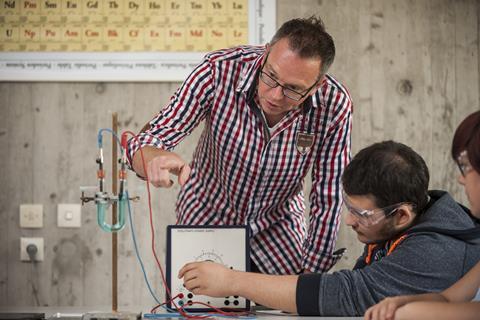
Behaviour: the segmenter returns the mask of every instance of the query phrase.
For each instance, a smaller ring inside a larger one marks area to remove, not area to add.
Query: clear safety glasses
[[[461,154],[457,157],[456,162],[458,167],[463,177],[464,176],[465,177],[467,173],[469,173],[473,168],[468,158],[468,155],[466,150],[465,150],[460,153]]]
[[[359,223],[367,227],[372,226],[378,223],[386,218],[394,215],[398,210],[401,206],[406,205],[412,206],[413,208],[414,204],[407,202],[403,202],[391,205],[386,207],[374,209],[369,210],[356,208],[348,199],[348,196],[342,191],[343,201],[348,211],[358,219]]]

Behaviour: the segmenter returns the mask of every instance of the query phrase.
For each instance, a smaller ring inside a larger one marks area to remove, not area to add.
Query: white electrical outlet
[[[71,228],[77,228],[81,227],[81,204],[59,204],[57,210],[57,221],[58,227]]]
[[[43,261],[44,259],[44,239],[42,238],[25,237],[21,237],[20,240],[20,260],[23,261],[31,261],[29,255],[27,251],[27,246],[32,245],[36,246],[37,250],[34,261]]]
[[[43,228],[43,204],[21,204],[19,212],[20,216],[19,220],[21,228]]]

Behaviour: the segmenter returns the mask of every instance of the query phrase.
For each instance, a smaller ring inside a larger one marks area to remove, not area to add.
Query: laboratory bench
[[[107,319],[112,320],[118,318],[108,317],[111,309],[108,307],[21,307],[0,307],[0,319],[12,319],[16,320],[33,319],[38,320],[42,319],[53,320],[102,320]],[[260,320],[278,320],[282,319],[289,320],[307,319],[316,320],[333,320],[356,319],[363,319],[363,317],[325,317],[315,316],[303,317],[296,315],[284,313],[277,310],[256,310],[250,319],[254,317]],[[118,315],[125,315],[124,319],[136,319],[135,314],[139,315],[138,319],[152,320],[181,319],[177,317],[168,317],[168,313],[163,313],[157,317],[148,317],[149,309],[144,309],[126,308],[124,314],[121,309]],[[212,318],[224,319],[235,318],[233,317],[220,317],[212,316]],[[130,318],[126,315],[127,310],[130,314]]]

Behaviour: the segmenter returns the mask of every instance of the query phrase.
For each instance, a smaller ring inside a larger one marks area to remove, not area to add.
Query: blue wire
[[[140,256],[137,243],[136,238],[131,210],[130,200],[129,195],[127,190],[126,194],[128,209],[130,225],[134,247],[137,259],[141,267],[145,282],[151,295],[158,305],[162,305],[162,304],[153,291],[149,282],[145,269],[144,264]],[[102,133],[105,131],[110,132],[116,139],[118,144],[122,151],[122,146],[117,134],[112,130],[108,128],[103,128],[99,130],[97,137],[98,147],[102,149],[103,143]],[[163,306],[167,311],[175,312],[175,311]]]
[[[116,139],[119,146],[121,147],[121,143],[120,140],[117,135],[114,131],[108,128],[103,128],[98,131],[97,139],[98,147],[101,148],[103,147],[102,135],[103,131],[106,131],[111,133]]]
[[[152,289],[147,276],[145,269],[144,264],[140,256],[137,244],[136,238],[131,210],[130,199],[127,191],[126,193],[127,199],[129,218],[132,236],[135,251],[137,259],[141,267],[145,282],[151,295],[158,305],[161,305],[161,307],[168,311],[170,315],[174,315],[177,314],[180,316],[175,310],[169,308],[163,305],[160,301],[156,296]]]
[[[148,279],[143,262],[140,256],[137,244],[134,228],[132,216],[131,211],[130,199],[129,196],[128,191],[126,191],[127,200],[129,217],[130,224],[133,242],[134,243],[134,247],[137,258],[142,270],[144,278],[151,295],[154,299],[159,305],[162,304],[156,296],[153,291],[148,280]]]
[[[133,221],[131,210],[131,206],[128,191],[125,192],[127,200],[128,210],[130,225],[134,247],[137,259],[141,267],[145,282],[151,295],[158,305],[162,305],[162,304],[153,291],[149,282],[145,269],[144,264],[140,256],[137,243],[136,238]],[[102,149],[103,143],[102,133],[105,131],[110,132],[116,139],[118,144],[122,151],[122,146],[117,134],[112,130],[108,128],[103,128],[99,130],[97,137],[98,147]],[[175,312],[167,307],[163,307],[168,311]]]
[[[142,315],[146,318],[154,318],[177,317],[182,317],[184,316],[174,310],[163,305],[159,300],[154,293],[148,280],[148,279],[143,262],[140,256],[137,244],[132,215],[131,212],[130,198],[129,197],[128,191],[126,191],[127,200],[129,217],[130,225],[134,247],[137,259],[141,267],[143,275],[149,291],[151,295],[158,305],[162,305],[161,307],[170,312],[166,314],[161,314],[145,313]],[[195,313],[195,316],[210,316],[214,315],[216,317],[230,318],[249,319],[256,319],[256,316],[229,316],[220,314],[202,313]]]
[[[151,295],[158,305],[159,305],[173,314],[177,313],[174,310],[162,305],[162,303],[156,296],[152,289],[148,279],[142,259],[141,259],[137,243],[136,238],[131,210],[130,200],[129,195],[127,190],[126,193],[128,209],[130,225],[132,236],[132,238],[137,259],[141,267],[145,282]]]
[[[145,282],[151,295],[156,302],[156,303],[170,313],[166,314],[159,314],[145,313],[142,315],[146,318],[154,318],[177,317],[182,317],[184,316],[174,310],[163,305],[156,296],[152,289],[148,279],[142,259],[141,259],[137,244],[132,215],[131,211],[130,198],[127,190],[126,192],[128,209],[130,225],[134,247],[137,259],[141,267]],[[195,313],[195,316],[212,316],[226,318],[252,319],[256,319],[256,316],[232,316],[219,314],[205,313]],[[109,130],[107,129],[101,129],[104,130]]]

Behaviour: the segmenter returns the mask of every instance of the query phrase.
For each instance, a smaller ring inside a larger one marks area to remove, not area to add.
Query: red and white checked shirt
[[[334,78],[327,75],[320,89],[299,108],[289,112],[270,135],[255,99],[258,74],[265,55],[265,46],[243,46],[209,53],[194,70],[173,96],[170,102],[150,123],[150,128],[138,135],[140,145],[131,138],[129,145],[130,160],[140,146],[153,146],[170,151],[201,122],[205,120],[205,126],[193,155],[190,178],[180,191],[177,202],[178,224],[203,225],[248,225],[251,230],[251,258],[262,272],[273,274],[289,274],[298,273],[303,269],[318,272],[327,271],[335,262],[332,254],[335,244],[340,220],[341,202],[341,175],[350,158],[350,138],[352,114],[352,102],[347,90]],[[312,189],[310,195],[311,210],[308,233],[305,220],[304,179],[312,165]],[[305,155],[298,151],[296,143],[298,132],[314,134],[314,144]]]

